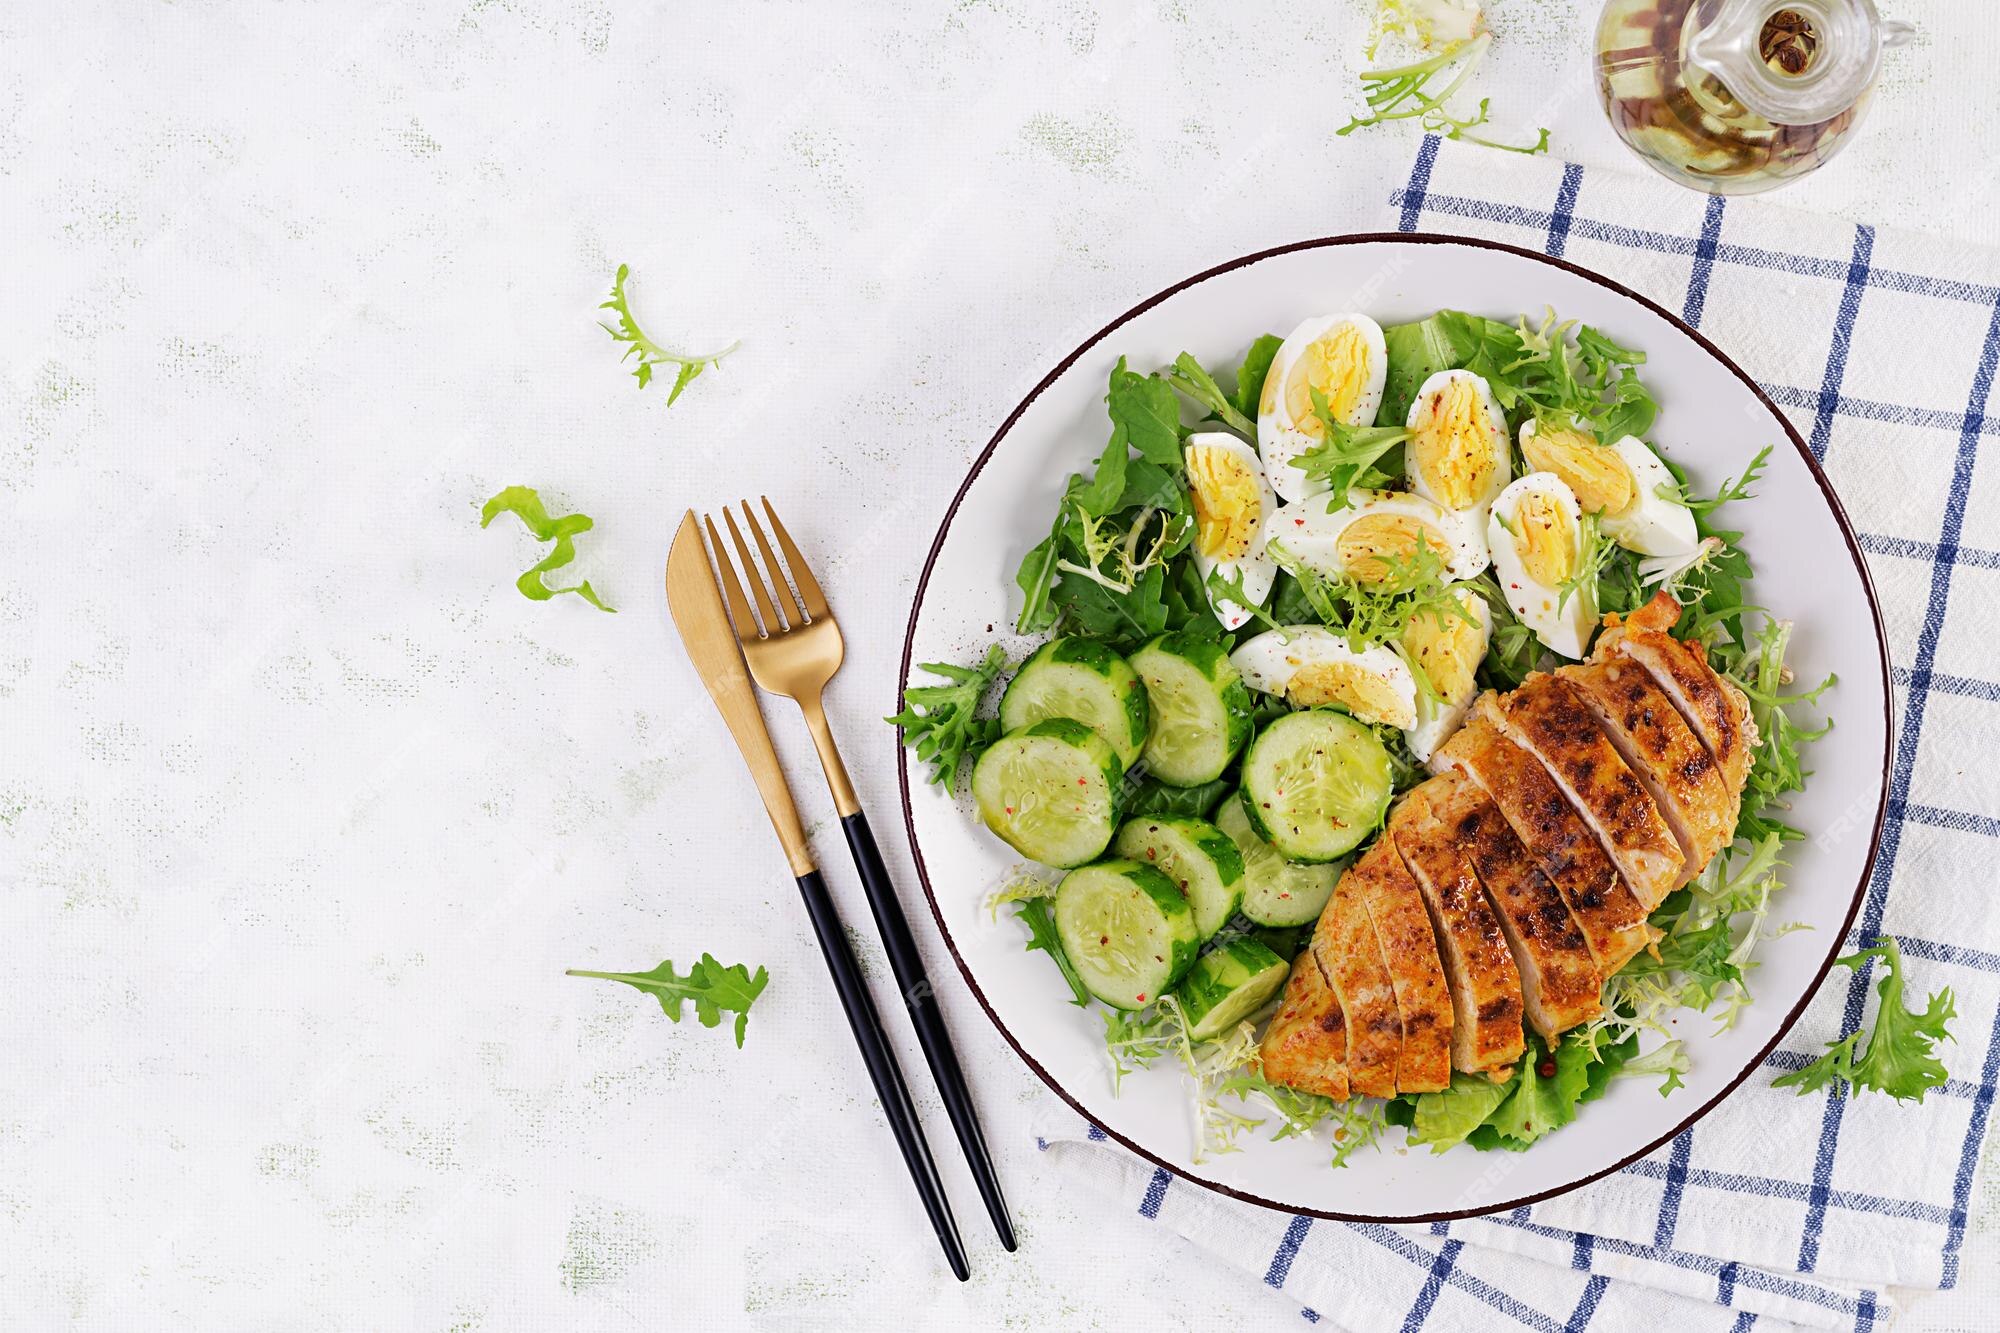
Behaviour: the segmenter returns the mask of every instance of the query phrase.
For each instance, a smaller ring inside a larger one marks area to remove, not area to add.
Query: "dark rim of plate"
[[[1879,602],[1854,530],[1825,473],[1795,429],[1755,381],[1713,343],[1666,308],[1618,282],[1563,259],[1482,238],[1430,233],[1374,232],[1322,237],[1259,251],[1202,271],[1153,295],[1112,320],[1069,353],[1014,408],[972,464],[945,513],[922,566],[905,635],[898,680],[897,709],[903,684],[910,679],[916,630],[936,560],[970,487],[1028,407],[1083,355],[1135,317],[1194,285],[1276,256],[1327,247],[1365,244],[1466,246],[1509,254],[1573,274],[1630,300],[1664,320],[1736,377],[1782,430],[1815,481],[1841,533],[1867,599],[1879,656],[1884,710],[1883,780],[1867,853],[1845,915],[1811,981],[1768,1042],[1727,1084],[1670,1130],[1609,1165],[1553,1188],[1472,1208],[1431,1213],[1379,1214],[1338,1212],[1279,1202],[1209,1179],[1161,1158],[1109,1126],[1099,1126],[1111,1139],[1148,1162],[1219,1194],[1274,1210],[1343,1222],[1420,1223],[1456,1220],[1507,1211],[1562,1195],[1620,1170],[1664,1146],[1709,1113],[1761,1065],[1800,1018],[1844,946],[1874,870],[1886,816],[1894,732],[1892,677]],[[940,935],[976,1001],[1018,1056],[1059,1097],[1092,1125],[1098,1121],[1029,1053],[993,1008],[946,927],[915,831],[907,758],[899,756],[898,785],[910,851]]]

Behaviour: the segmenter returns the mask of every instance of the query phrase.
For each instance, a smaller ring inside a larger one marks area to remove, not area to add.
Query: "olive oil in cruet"
[[[1905,43],[1915,31],[1908,24],[1880,19],[1872,0],[1607,0],[1597,34],[1599,88],[1605,109],[1618,135],[1651,166],[1679,182],[1712,193],[1735,194],[1765,190],[1802,176],[1827,160],[1853,137],[1869,102],[1883,50]]]

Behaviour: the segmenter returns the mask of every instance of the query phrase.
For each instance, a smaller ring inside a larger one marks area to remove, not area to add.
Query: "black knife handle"
[[[975,1109],[923,960],[865,815],[858,810],[840,820],[901,994],[908,1008],[923,1051],[986,1208],[1007,1251],[1015,1251],[1017,1243],[1012,1223]]]
[[[862,978],[840,918],[819,873],[813,869],[796,880],[850,1026],[901,1153],[954,1274],[963,1282],[970,1278],[967,1257],[902,1073],[885,1037],[878,1012]]]

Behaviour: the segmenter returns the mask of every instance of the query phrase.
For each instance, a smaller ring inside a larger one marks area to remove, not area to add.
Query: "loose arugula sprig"
[[[1512,145],[1469,133],[1488,122],[1489,99],[1481,99],[1475,114],[1463,118],[1451,115],[1446,104],[1471,77],[1491,44],[1491,35],[1483,33],[1469,41],[1454,43],[1433,57],[1398,67],[1362,71],[1361,77],[1370,115],[1354,118],[1335,133],[1343,137],[1357,129],[1398,120],[1417,119],[1425,130],[1448,138],[1529,155],[1546,152],[1550,137],[1549,129],[1542,128],[1534,145]],[[1451,71],[1442,88],[1432,90],[1432,82]]]
[[[614,340],[628,345],[620,360],[639,359],[633,374],[642,389],[652,381],[656,365],[671,365],[677,368],[667,404],[671,407],[681,394],[705,369],[717,365],[740,346],[740,339],[714,353],[694,356],[684,355],[668,350],[645,333],[630,310],[625,285],[629,275],[629,265],[619,264],[610,296],[599,308],[613,311],[617,318],[616,326],[599,323]]]
[[[736,1047],[743,1047],[750,1008],[768,982],[767,970],[760,965],[753,976],[743,964],[724,967],[706,951],[685,976],[678,975],[670,959],[649,972],[621,973],[568,968],[565,975],[618,981],[655,997],[671,1021],[681,1022],[683,1004],[692,1000],[698,1021],[707,1028],[719,1026],[724,1010],[735,1014],[734,1034]]]
[[[1934,1052],[1939,1042],[1951,1038],[1945,1024],[1956,1015],[1954,996],[1949,988],[1933,993],[1922,1013],[1905,1007],[1901,952],[1895,938],[1884,936],[1883,943],[1836,959],[1837,964],[1859,972],[1877,958],[1883,963],[1875,1022],[1865,1048],[1856,1054],[1862,1034],[1859,1030],[1829,1044],[1828,1052],[1802,1068],[1775,1079],[1772,1086],[1794,1087],[1803,1095],[1842,1081],[1855,1091],[1866,1089],[1887,1093],[1898,1100],[1922,1101],[1929,1090],[1947,1082],[1948,1072]]]
[[[530,600],[547,601],[560,594],[575,594],[599,610],[609,613],[616,611],[603,602],[587,580],[570,587],[549,587],[543,575],[572,562],[575,556],[574,536],[592,529],[594,521],[583,513],[550,518],[536,489],[517,485],[507,487],[486,501],[481,513],[482,530],[502,512],[515,513],[538,541],[555,543],[547,556],[522,574],[516,581],[517,589]]]
[[[1017,901],[1015,909],[1018,917],[1027,927],[1030,937],[1025,949],[1045,952],[1054,961],[1072,992],[1073,1002],[1080,1007],[1088,1006],[1090,997],[1063,946],[1055,924],[1052,897],[1034,896]]]
[[[1326,498],[1327,513],[1336,512],[1350,504],[1350,490],[1378,489],[1393,481],[1392,473],[1379,465],[1388,452],[1411,437],[1407,429],[1380,426],[1354,427],[1336,421],[1323,393],[1317,389],[1310,390],[1313,412],[1322,425],[1322,441],[1296,457],[1294,463],[1310,480],[1322,482],[1329,488]]]
[[[918,759],[931,765],[930,781],[955,792],[958,773],[969,758],[999,736],[998,720],[978,718],[977,709],[989,687],[1010,665],[1001,647],[995,643],[975,667],[963,667],[947,663],[924,663],[921,669],[951,682],[945,685],[907,686],[903,694],[904,710],[884,720],[904,729],[904,743],[915,747]]]

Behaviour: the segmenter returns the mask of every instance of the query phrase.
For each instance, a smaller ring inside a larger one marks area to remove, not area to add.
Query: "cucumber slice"
[[[1057,867],[1079,866],[1103,853],[1115,831],[1123,768],[1110,744],[1081,722],[1067,719],[1047,719],[1005,735],[983,751],[974,768],[971,787],[979,814],[989,829],[1029,859]]]
[[[1393,770],[1387,750],[1370,728],[1344,713],[1318,709],[1291,713],[1268,724],[1251,744],[1243,765],[1243,805],[1261,835],[1289,860],[1304,862],[1330,862],[1357,847],[1382,821],[1393,792]]]
[[[1140,756],[1147,738],[1150,712],[1147,694],[1131,664],[1102,644],[1075,637],[1058,637],[1045,644],[1025,661],[1003,694],[998,713],[1003,731],[1014,731],[1051,717],[1069,718],[1087,725],[1112,745],[1122,765],[1128,767]]]
[[[1244,897],[1239,911],[1252,922],[1267,927],[1298,927],[1315,922],[1329,899],[1345,864],[1292,865],[1257,833],[1239,795],[1230,797],[1223,804],[1215,819],[1218,828],[1235,842],[1245,861]]]
[[[1194,962],[1200,943],[1189,901],[1163,872],[1132,860],[1109,860],[1071,871],[1058,886],[1055,902],[1056,927],[1062,944],[1085,988],[1107,1004],[1123,1010],[1137,1010],[1166,992]]]
[[[1144,681],[1152,710],[1151,730],[1143,752],[1148,773],[1161,782],[1177,786],[1197,786],[1217,779],[1249,737],[1252,700],[1222,644],[1187,633],[1171,633],[1155,638],[1132,656],[1130,664]]]
[[[1211,823],[1197,818],[1136,818],[1125,821],[1113,842],[1113,854],[1159,868],[1181,889],[1193,908],[1197,931],[1204,942],[1215,935],[1239,909],[1243,893],[1244,861],[1234,842]]]
[[[1240,935],[1202,955],[1175,991],[1187,1018],[1190,1039],[1198,1042],[1216,1039],[1265,1007],[1285,985],[1290,967],[1265,945]]]

